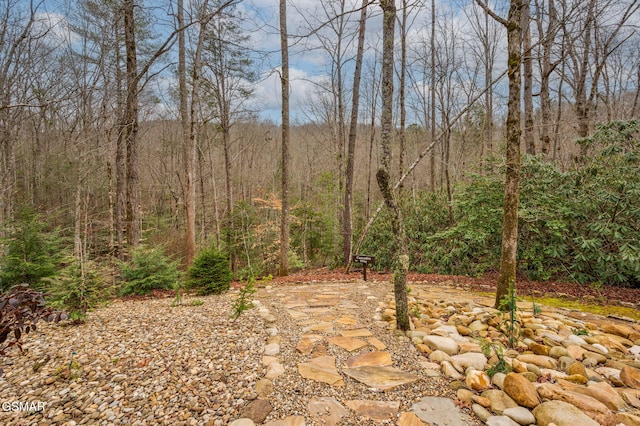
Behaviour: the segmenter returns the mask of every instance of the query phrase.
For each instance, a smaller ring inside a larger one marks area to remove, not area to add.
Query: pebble
[[[238,321],[231,321],[227,315],[237,295],[233,293],[207,297],[206,303],[195,310],[187,306],[171,307],[168,299],[113,302],[109,307],[90,313],[87,323],[71,327],[44,324],[25,341],[26,355],[4,358],[5,377],[0,382],[0,400],[19,400],[26,395],[48,402],[46,409],[33,424],[159,424],[251,426],[256,421],[241,417],[244,409],[266,399],[272,408],[251,414],[267,424],[303,424],[310,421],[308,402],[331,396],[342,406],[346,401],[367,400],[398,404],[398,416],[409,420],[415,402],[431,394],[460,400],[474,415],[469,424],[525,424],[590,425],[597,419],[604,422],[630,423],[640,419],[640,328],[635,322],[621,323],[559,311],[536,314],[524,310],[519,318],[522,337],[516,350],[505,350],[502,356],[524,379],[513,381],[504,372],[492,375],[490,382],[485,370],[499,360],[494,352],[489,359],[482,353],[480,336],[492,342],[502,339],[500,313],[463,295],[462,289],[413,285],[411,296],[419,311],[408,339],[393,331],[396,312],[390,283],[352,285],[339,282],[260,289],[256,295],[257,307],[242,314]],[[388,350],[395,369],[421,376],[419,380],[384,393],[341,373],[347,358],[377,350]],[[334,356],[336,369],[344,380],[340,388],[302,378],[294,366],[320,356]],[[363,338],[367,345],[350,352],[327,342],[345,330],[373,332],[375,339]],[[307,355],[295,350],[304,327],[318,328],[311,332],[318,336]],[[362,417],[347,409],[341,421],[345,424],[363,424]],[[20,424],[21,413],[5,413],[8,424]],[[35,373],[31,366],[48,354],[51,359]],[[575,329],[588,330],[588,336],[573,335]],[[455,378],[457,393],[448,383]],[[527,398],[512,390],[526,391]],[[428,363],[430,374],[424,372]]]

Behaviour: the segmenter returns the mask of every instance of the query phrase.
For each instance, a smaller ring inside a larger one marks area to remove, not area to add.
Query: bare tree
[[[540,129],[541,153],[546,160],[551,160],[551,133],[552,129],[551,114],[551,106],[550,83],[551,75],[560,62],[558,59],[554,61],[552,57],[555,40],[559,27],[559,23],[554,0],[548,0],[545,10],[544,3],[536,0],[536,9],[535,20],[539,39],[541,39],[538,45],[538,57],[540,77],[540,114],[541,118]]]
[[[574,110],[577,122],[577,137],[582,138],[588,136],[592,125],[592,117],[604,68],[611,54],[623,45],[631,36],[623,33],[623,29],[640,8],[640,2],[636,0],[621,2],[609,0],[603,2],[598,0],[590,0],[579,3],[583,8],[576,15],[576,20],[572,22],[562,19],[562,27],[567,57],[567,74],[564,80],[572,89],[574,100]],[[586,156],[587,145],[582,143],[578,160],[582,159]],[[563,0],[561,3],[565,11],[574,6]],[[616,11],[612,24],[610,12]],[[604,23],[605,15],[608,22]]]
[[[506,156],[505,197],[504,203],[503,216],[502,247],[500,265],[500,271],[496,291],[495,307],[499,309],[503,308],[503,299],[508,293],[511,286],[515,286],[517,261],[519,185],[520,181],[520,142],[521,130],[520,115],[521,79],[522,39],[522,10],[524,6],[523,2],[529,0],[511,0],[507,20],[494,13],[482,0],[476,0],[494,19],[506,27],[508,42],[508,69],[509,87],[508,110],[506,124],[506,141],[507,147]]]
[[[522,59],[523,67],[523,82],[524,88],[523,93],[524,115],[523,139],[527,154],[535,155],[536,151],[534,129],[534,119],[533,115],[534,111],[533,102],[533,66],[532,55],[531,32],[531,21],[530,0],[523,1],[522,18],[523,44],[523,55]]]
[[[393,121],[392,117],[394,84],[393,80],[394,40],[396,13],[396,8],[393,0],[381,0],[380,5],[383,11],[383,45],[382,68],[382,93],[381,128],[381,163],[377,173],[377,181],[387,207],[390,211],[392,216],[391,222],[394,235],[394,289],[396,305],[396,320],[398,329],[405,331],[410,329],[406,285],[406,280],[409,264],[408,247],[400,208],[397,201],[397,195],[390,182],[391,146],[393,126]]]
[[[286,0],[280,0],[279,7],[280,31],[281,56],[282,60],[280,77],[281,81],[282,111],[281,109],[282,124],[281,135],[282,153],[282,174],[281,195],[282,201],[280,234],[281,232],[280,251],[280,259],[279,276],[287,276],[289,272],[288,258],[290,242],[289,193],[289,169],[290,163],[289,140],[290,129],[289,116],[289,64],[288,41]]]
[[[0,155],[1,162],[0,179],[0,226],[13,218],[16,198],[16,162],[14,145],[16,138],[17,126],[24,111],[30,102],[25,85],[29,84],[23,79],[27,74],[30,68],[24,66],[24,57],[29,60],[28,52],[35,35],[33,30],[42,1],[37,1],[30,0],[26,10],[19,5],[17,1],[5,1],[0,10],[3,23],[0,27]],[[26,16],[22,16],[22,12],[26,12]]]
[[[358,41],[352,93],[352,102],[348,140],[347,153],[347,159],[345,183],[345,188],[343,226],[343,261],[346,266],[350,262],[352,250],[353,228],[352,210],[353,204],[353,195],[355,152],[357,134],[358,116],[360,97],[360,83],[362,71],[362,65],[364,53],[364,47],[367,13],[367,8],[368,0],[362,0],[358,34]]]
[[[247,112],[244,108],[245,101],[249,98],[252,92],[247,82],[255,80],[255,73],[250,69],[252,62],[246,52],[246,43],[249,37],[242,35],[236,21],[239,18],[233,15],[234,9],[230,8],[224,16],[219,14],[215,17],[207,34],[204,53],[205,57],[205,65],[203,86],[211,111],[211,121],[215,123],[221,137],[224,156],[224,162],[226,193],[226,213],[225,240],[232,269],[235,269],[235,259],[236,255],[232,240],[233,232],[234,189],[232,183],[233,169],[232,146],[234,142],[232,133],[232,129],[236,123]]]

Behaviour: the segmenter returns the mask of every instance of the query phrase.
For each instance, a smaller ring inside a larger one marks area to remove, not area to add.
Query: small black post
[[[374,256],[362,255],[353,255],[353,262],[362,264],[362,268],[363,278],[366,283],[367,280],[367,264],[372,263],[376,260]]]

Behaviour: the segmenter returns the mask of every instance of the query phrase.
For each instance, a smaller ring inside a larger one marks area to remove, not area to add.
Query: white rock
[[[434,350],[440,350],[450,355],[454,355],[458,353],[459,349],[458,344],[454,340],[449,337],[437,336],[430,336],[432,335],[423,337],[423,343],[429,347]]]
[[[535,416],[527,409],[523,407],[515,407],[513,408],[508,408],[503,411],[503,415],[509,417],[516,422],[521,425],[527,425],[534,424],[536,421]]]
[[[517,423],[513,420],[510,418],[506,416],[491,416],[486,420],[486,424],[489,426],[519,426],[519,423]]]
[[[273,356],[278,354],[280,350],[280,348],[279,344],[275,343],[271,343],[271,344],[266,345],[264,349],[264,355],[269,356]]]

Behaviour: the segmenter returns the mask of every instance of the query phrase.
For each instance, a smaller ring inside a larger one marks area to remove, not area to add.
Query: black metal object
[[[359,263],[362,265],[362,269],[363,277],[364,281],[367,281],[367,266],[368,264],[372,264],[376,261],[374,256],[364,255],[353,255],[351,260],[355,263]]]

